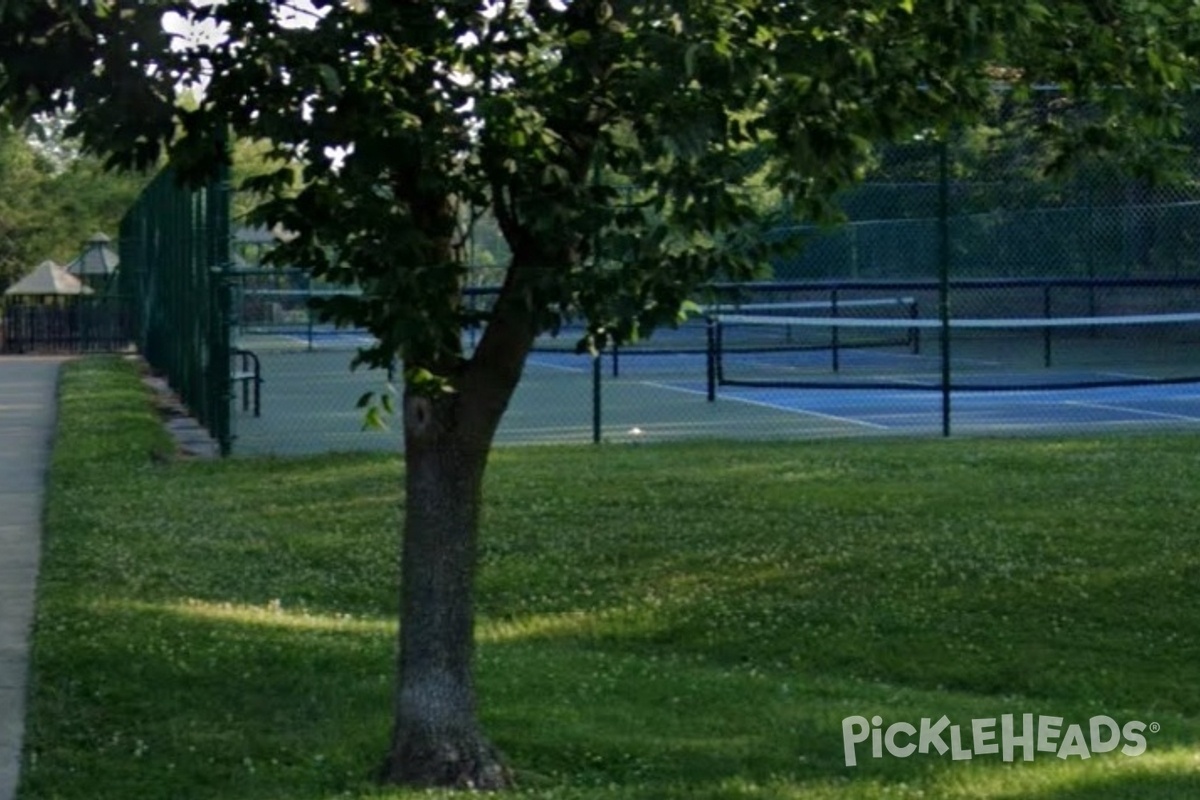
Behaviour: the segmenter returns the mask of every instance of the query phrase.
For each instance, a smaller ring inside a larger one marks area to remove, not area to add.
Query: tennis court
[[[989,377],[998,388],[953,390],[948,395],[954,433],[977,434],[1009,432],[1060,433],[1076,431],[1109,431],[1200,425],[1200,381],[1137,383],[1147,375],[1122,375],[1129,383],[1099,386],[1115,378],[1102,368],[1092,372],[1079,369],[999,372],[990,364]],[[707,381],[652,378],[647,373],[691,370],[698,375],[705,370],[704,358],[696,354],[624,357],[621,378],[606,377],[606,389],[612,392],[614,384],[639,385],[665,393],[683,394],[715,408],[726,407],[716,415],[710,434],[738,436],[734,420],[723,425],[718,418],[743,406],[807,419],[807,435],[939,433],[942,428],[944,395],[941,389],[877,387],[855,383],[847,387],[825,384],[809,386],[721,386],[713,403],[708,403]],[[901,362],[914,386],[930,386],[938,383],[937,354],[916,357],[906,353],[889,353],[873,350],[844,352],[842,359],[876,365],[873,373],[894,381],[892,359]],[[554,369],[568,369],[569,358],[536,353],[530,361]],[[752,358],[767,358],[775,369],[788,353],[753,354]],[[829,360],[828,352],[809,352],[804,360]],[[1002,387],[1040,384],[1047,388],[1007,389]],[[587,364],[574,367],[582,373]],[[676,405],[664,397],[659,402]]]
[[[957,433],[1054,433],[1161,428],[1165,425],[1200,426],[1200,384],[1182,384],[1013,391],[974,391],[952,392],[950,401],[953,430]],[[723,391],[722,402],[747,403],[845,422],[866,432],[929,433],[941,431],[942,393],[930,390],[798,389],[738,389]],[[700,394],[701,387],[680,387]]]
[[[669,351],[685,334],[674,332],[658,341],[659,349],[622,353],[616,377],[611,353],[601,357],[598,438],[608,442],[661,441],[685,438],[769,439],[792,440],[849,436],[938,435],[943,431],[943,393],[936,389],[863,384],[807,386],[720,386],[710,403],[706,373],[709,358],[707,351]],[[351,357],[363,338],[351,332],[308,331],[242,340],[257,349],[263,364],[263,413],[257,419],[236,403],[234,451],[239,454],[287,454],[358,450],[394,450],[402,446],[399,419],[387,431],[363,430],[364,413],[355,403],[364,392],[386,390],[386,376],[380,372],[348,369]],[[1093,370],[1072,367],[1069,347],[1060,347],[1065,366],[1049,370],[1037,365],[1004,371],[989,363],[987,374],[999,387],[1042,382],[1047,388],[962,390],[949,393],[952,430],[956,435],[1094,433],[1200,427],[1200,381],[1057,388],[1112,380],[1104,364]],[[571,352],[564,345],[531,353],[523,378],[496,437],[499,445],[591,442],[597,433],[592,357]],[[917,355],[906,342],[887,347],[844,347],[839,357],[846,375],[865,370],[892,383],[901,372],[916,385],[935,385],[941,358],[937,347],[927,346]],[[781,361],[829,374],[829,348],[737,353],[728,361],[763,360],[768,369],[779,370]],[[1102,341],[1086,349],[1115,353],[1114,345]]]
[[[401,446],[400,419],[392,419],[391,430],[363,430],[364,412],[355,405],[365,391],[386,391],[386,376],[383,372],[348,369],[353,350],[333,348],[333,337],[326,337],[329,348],[307,351],[259,349],[263,372],[262,413],[258,418],[234,402],[234,452],[241,455],[292,454],[360,450],[395,450]],[[760,438],[806,438],[854,434],[855,428],[845,422],[783,408],[747,403],[711,403],[685,386],[670,386],[631,375],[627,378],[604,377],[601,382],[601,438],[606,441],[659,441],[689,437]],[[561,353],[533,353],[496,437],[499,444],[591,443],[594,436],[593,380],[590,357]],[[703,371],[692,374],[691,379],[703,384]]]

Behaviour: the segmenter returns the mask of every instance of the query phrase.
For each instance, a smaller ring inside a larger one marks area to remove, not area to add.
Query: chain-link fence
[[[228,177],[224,174],[208,185],[194,189],[180,185],[173,170],[168,168],[154,178],[120,222],[119,292],[130,301],[129,318],[133,340],[152,368],[161,373],[200,423],[211,432],[223,453],[230,453],[232,444],[231,411],[234,383],[229,322],[231,297],[224,275],[232,266]]]
[[[539,338],[498,435],[498,442],[649,441],[687,437],[776,439],[867,434],[1111,431],[1200,424],[1200,266],[1194,240],[1200,233],[1200,171],[1158,184],[1135,178],[1102,158],[1081,158],[1058,170],[1048,169],[1056,155],[1038,131],[1058,116],[1089,113],[1049,91],[1023,106],[998,95],[995,118],[983,126],[880,148],[863,181],[838,199],[846,221],[826,228],[797,221],[762,232],[782,246],[764,282],[707,286],[694,296],[702,311],[675,328],[595,356],[575,352],[582,329],[576,326]],[[335,328],[318,319],[309,301],[348,289],[321,283],[300,270],[262,267],[256,262],[270,235],[244,237],[255,249],[231,254],[224,187],[184,194],[164,174],[149,188],[122,228],[123,290],[138,294],[142,351],[168,375],[203,421],[237,454],[400,448],[399,424],[390,431],[366,430],[359,396],[390,389],[384,372],[350,369],[357,348],[372,341],[367,332]],[[483,216],[463,255],[475,262],[463,302],[485,310],[495,296],[507,254],[498,231]],[[262,387],[243,379],[251,362],[229,362],[240,351],[251,353]],[[469,354],[480,332],[464,331],[464,346]],[[250,402],[252,388],[261,388],[261,403]]]
[[[1090,110],[1050,90],[1042,90],[1029,102],[998,94],[993,119],[969,129],[957,129],[942,140],[933,135],[881,148],[865,180],[840,198],[847,223],[828,230],[801,223],[774,233],[803,241],[803,250],[774,264],[775,280],[914,280],[937,278],[940,202],[945,188],[953,279],[1193,277],[1200,266],[1196,245],[1200,220],[1200,181],[1195,170],[1157,185],[1131,177],[1115,159],[1091,155],[1064,161],[1052,138],[1041,133],[1046,127],[1073,127],[1087,120]]]
[[[1200,224],[1200,185],[1194,163],[1175,178],[1154,183],[1128,175],[1115,160],[1094,156],[1067,160],[1042,131],[1051,126],[1071,128],[1087,121],[1093,110],[1047,89],[1026,102],[998,93],[993,117],[985,125],[881,148],[866,180],[840,198],[846,221],[833,229],[801,224],[779,228],[770,235],[798,246],[773,264],[775,297],[827,303],[815,321],[784,309],[725,315],[720,338],[777,325],[794,337],[801,330],[815,340],[875,342],[883,331],[908,331],[911,348],[902,353],[882,351],[836,358],[719,358],[715,383],[744,388],[857,390],[883,410],[867,417],[892,429],[888,410],[919,407],[922,390],[937,392],[942,432],[950,432],[952,401],[978,413],[956,415],[975,430],[1096,425],[1121,427],[1154,420],[1193,423],[1200,409],[1186,385],[1200,377],[1200,262],[1195,246]],[[847,306],[890,298],[911,301],[909,319],[886,323]],[[1155,385],[1175,385],[1170,390],[1135,388]],[[905,399],[886,392],[915,391]]]

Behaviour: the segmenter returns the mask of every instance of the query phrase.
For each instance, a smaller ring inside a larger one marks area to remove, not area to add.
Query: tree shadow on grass
[[[319,615],[280,608],[116,602],[50,606],[42,615],[37,637],[24,798],[183,798],[240,800],[379,796],[368,775],[385,748],[390,717],[393,639],[387,621]],[[782,674],[727,667],[684,653],[654,653],[588,646],[568,637],[486,641],[479,652],[479,684],[486,727],[517,768],[525,788],[514,797],[655,798],[873,797],[898,784],[936,789],[949,774],[969,786],[971,770],[989,767],[934,758],[870,760],[854,771],[844,765],[840,723],[843,716],[879,708],[910,716],[929,709],[969,718],[983,701],[937,695],[896,697],[893,689],[831,678],[816,684]],[[1194,784],[1189,777],[1153,774],[1102,776],[1120,786],[1150,779],[1162,798]],[[1086,794],[1044,795],[1067,800]]]
[[[995,800],[1098,800],[1149,800],[1153,798],[1189,798],[1200,797],[1200,774],[1194,771],[1189,774],[1184,772],[1114,775],[1082,780],[1071,786],[1057,787],[1034,793],[1026,791],[998,796]],[[1195,758],[1191,769],[1195,770]]]

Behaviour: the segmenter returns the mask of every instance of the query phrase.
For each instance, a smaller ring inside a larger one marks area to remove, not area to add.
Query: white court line
[[[374,344],[378,341],[375,337],[347,332],[330,333],[322,332],[310,337],[305,334],[282,334],[279,338],[304,344],[310,344],[315,347],[319,347],[327,343]]]
[[[933,391],[940,392],[942,388],[933,381],[940,382],[940,375],[932,375],[922,378],[916,376],[908,377],[901,375],[879,379],[897,383],[910,385],[917,387],[928,388],[929,391]],[[871,388],[869,391],[878,391]]]
[[[796,414],[802,414],[832,421],[857,425],[878,430],[891,430],[890,427],[856,419],[796,408],[738,397],[723,396],[719,399]],[[707,392],[650,381],[639,381],[641,385],[672,391],[696,395],[707,396]]]
[[[1109,376],[1117,378],[1145,381],[1153,381],[1155,380],[1154,376],[1136,374],[1110,371],[1099,371],[1095,374],[1102,376]]]
[[[1063,405],[1067,405],[1104,410],[1108,410],[1183,421],[1194,422],[1200,422],[1200,417],[1153,411],[1112,404],[1080,401],[1063,401]]]
[[[951,318],[949,327],[951,331],[956,329],[971,330],[1064,328],[1139,324],[1200,323],[1200,311],[1147,315],[1118,315],[1087,317],[1013,318]],[[718,323],[751,326],[790,325],[794,327],[809,327],[926,329],[941,330],[945,323],[938,318],[894,319],[840,317],[797,317],[732,314],[722,314],[715,317]]]
[[[585,368],[566,366],[549,362],[534,358],[527,359],[527,365],[577,374],[587,372]]]

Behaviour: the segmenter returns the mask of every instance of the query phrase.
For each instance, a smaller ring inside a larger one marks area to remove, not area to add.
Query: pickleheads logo
[[[871,758],[884,758],[884,753],[897,758],[905,758],[916,754],[927,755],[934,751],[940,756],[950,752],[952,760],[969,760],[976,756],[999,755],[1003,761],[1011,763],[1019,752],[1023,761],[1033,761],[1037,753],[1050,753],[1061,759],[1076,757],[1083,759],[1117,750],[1130,758],[1145,753],[1147,742],[1145,733],[1157,733],[1161,727],[1155,722],[1128,721],[1122,725],[1107,715],[1092,716],[1085,725],[1073,724],[1064,727],[1062,717],[1028,714],[1021,715],[1005,714],[997,718],[972,719],[967,725],[953,724],[944,714],[940,719],[922,718],[917,725],[904,721],[892,722],[885,727],[882,717],[849,716],[841,722],[846,767],[854,767],[859,761],[858,747],[869,741]]]

